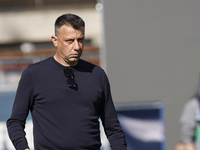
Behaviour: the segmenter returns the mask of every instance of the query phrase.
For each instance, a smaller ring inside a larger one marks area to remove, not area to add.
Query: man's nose
[[[74,42],[74,49],[76,50],[80,50],[80,44],[76,39]]]

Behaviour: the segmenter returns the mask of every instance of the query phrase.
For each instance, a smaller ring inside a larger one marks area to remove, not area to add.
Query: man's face
[[[55,47],[57,47],[56,53],[54,57],[58,62],[65,66],[75,66],[77,63],[82,53],[84,45],[84,28],[82,28],[79,30],[77,30],[71,27],[72,26],[63,25],[60,29],[57,36],[52,36],[52,40],[54,44]]]

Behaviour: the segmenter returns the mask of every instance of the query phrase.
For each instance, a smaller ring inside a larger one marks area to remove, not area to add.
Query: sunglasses
[[[66,68],[65,67],[64,72],[65,76],[68,78],[67,83],[68,87],[73,88],[77,87],[76,86],[76,83],[74,78],[74,74],[70,67]]]

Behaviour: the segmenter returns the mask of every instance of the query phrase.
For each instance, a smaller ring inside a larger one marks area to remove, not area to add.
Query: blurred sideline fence
[[[164,103],[160,101],[156,102],[140,103],[135,103],[116,106],[116,108],[119,120],[121,124],[121,126],[125,134],[126,139],[128,144],[128,146],[127,150],[166,150],[166,144],[165,129],[164,108]]]

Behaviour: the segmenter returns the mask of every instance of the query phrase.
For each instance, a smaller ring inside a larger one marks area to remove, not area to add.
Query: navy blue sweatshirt
[[[64,69],[65,67],[60,64],[52,57],[35,64],[30,65],[23,73],[19,83],[11,116],[7,122],[7,127],[10,138],[17,150],[23,150],[29,147],[25,137],[24,129],[27,116],[30,110],[32,116],[33,122],[34,146],[36,150],[99,150],[101,145],[100,139],[99,122],[99,117],[101,118],[106,134],[113,150],[126,150],[126,142],[117,117],[112,99],[108,79],[104,71],[98,66],[92,64],[80,59],[77,65],[71,68],[74,74],[74,79],[78,86],[74,89],[68,87],[67,82],[68,78],[64,75]]]

